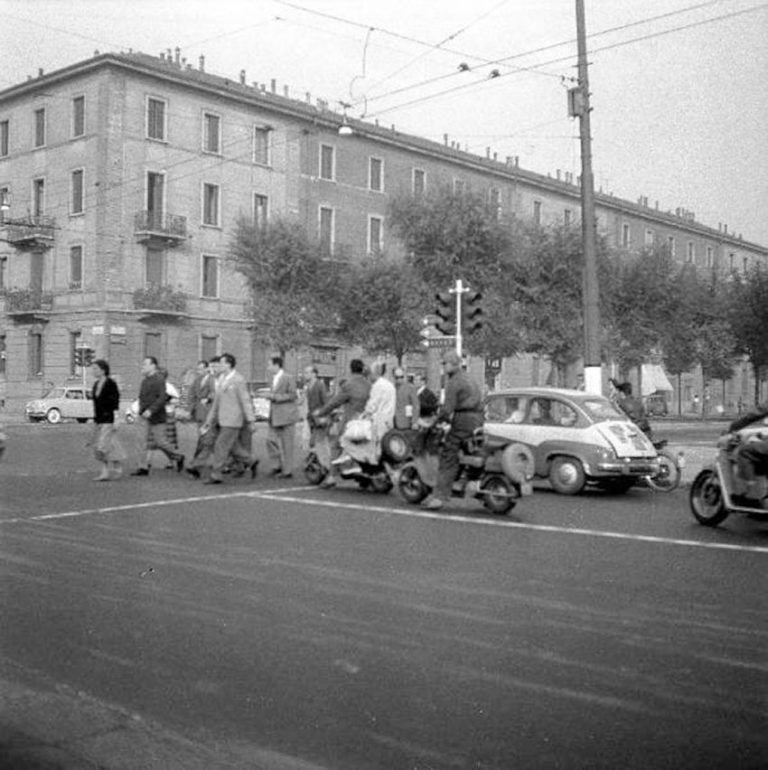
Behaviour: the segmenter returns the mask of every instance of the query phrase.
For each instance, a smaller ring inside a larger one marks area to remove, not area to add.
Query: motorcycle
[[[666,448],[668,443],[667,439],[655,441],[651,439],[653,445],[657,452],[659,467],[658,473],[642,477],[642,482],[654,490],[660,492],[670,492],[679,487],[683,469],[685,465],[685,457],[683,451],[673,452]]]
[[[748,483],[741,478],[736,461],[736,453],[739,447],[752,438],[759,437],[766,432],[765,423],[760,423],[755,426],[749,426],[740,430],[724,434],[718,441],[718,452],[714,462],[702,469],[693,481],[689,496],[689,501],[692,514],[701,525],[713,527],[719,525],[732,513],[741,513],[756,516],[768,516],[768,463],[757,469],[757,487],[751,497],[746,496],[749,491]]]
[[[532,494],[534,459],[529,449],[523,445],[487,436],[480,427],[471,438],[466,441],[460,449],[458,471],[452,487],[452,496],[479,499],[489,511],[497,515],[504,515],[514,507],[520,497]],[[408,503],[419,504],[432,492],[437,482],[437,474],[439,446],[445,434],[438,426],[429,427],[416,445],[413,459],[401,467],[397,475],[397,487],[400,494]]]
[[[381,442],[381,457],[377,463],[356,462],[344,463],[338,466],[338,472],[341,479],[354,480],[362,490],[369,488],[378,493],[386,494],[393,488],[397,471],[403,463],[411,457],[413,452],[413,442],[417,431],[392,429],[383,436]],[[315,485],[321,484],[330,471],[330,433],[336,429],[339,417],[333,414],[330,418],[322,418],[318,421],[321,426],[328,428],[328,433],[316,439],[323,444],[310,449],[304,464],[304,474],[308,482]]]

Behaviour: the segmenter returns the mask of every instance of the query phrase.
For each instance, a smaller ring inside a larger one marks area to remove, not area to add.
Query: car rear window
[[[617,410],[610,401],[604,398],[596,398],[594,399],[585,399],[581,404],[583,408],[587,411],[594,420],[599,421],[621,419],[626,419],[625,415]]]

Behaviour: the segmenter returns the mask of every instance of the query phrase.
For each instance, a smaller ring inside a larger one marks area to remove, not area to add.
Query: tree
[[[465,349],[471,353],[499,357],[512,355],[520,350],[521,330],[515,302],[504,289],[505,266],[515,251],[514,230],[497,220],[497,214],[482,197],[469,194],[455,194],[445,188],[430,195],[418,197],[402,196],[392,199],[387,215],[394,232],[404,246],[406,264],[412,269],[412,275],[423,285],[427,303],[426,312],[430,312],[434,293],[447,291],[459,277],[466,286],[482,293],[483,325],[479,332],[464,337]]]
[[[350,265],[339,282],[337,292],[338,301],[339,333],[347,342],[362,346],[371,353],[389,353],[394,355],[400,365],[406,352],[419,349],[421,323],[428,300],[427,291],[411,267],[382,255],[360,263]]]
[[[234,261],[235,267],[245,278],[253,299],[251,311],[257,337],[283,354],[287,351],[308,344],[321,333],[335,324],[334,307],[325,300],[334,283],[334,265],[322,259],[320,247],[309,238],[301,226],[287,219],[277,219],[262,226],[256,226],[241,218],[237,223],[229,249],[229,257]]]
[[[753,370],[755,382],[754,402],[758,403],[760,399],[760,391],[761,375],[768,366],[768,335],[764,332],[768,325],[768,271],[755,265],[746,275],[733,274],[730,286],[728,308],[728,319],[735,338],[738,350],[747,355]]]

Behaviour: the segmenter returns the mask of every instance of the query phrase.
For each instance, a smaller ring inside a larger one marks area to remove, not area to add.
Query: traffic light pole
[[[457,279],[454,288],[449,290],[450,293],[456,295],[456,351],[459,356],[463,355],[462,318],[462,295],[469,291],[469,288],[464,286],[461,279]]]

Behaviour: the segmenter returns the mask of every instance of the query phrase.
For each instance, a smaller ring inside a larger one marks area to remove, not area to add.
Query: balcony
[[[138,211],[135,216],[134,229],[137,242],[153,245],[160,245],[164,247],[180,245],[187,239],[187,221],[185,216],[158,213],[150,211]]]
[[[180,290],[175,290],[171,285],[161,285],[151,284],[145,287],[136,289],[133,293],[133,305],[136,310],[144,311],[144,315],[152,316],[183,317],[187,316],[187,294]]]
[[[54,241],[55,219],[51,217],[39,215],[35,216],[31,215],[20,219],[6,219],[0,222],[0,239],[4,240],[17,248],[26,250],[39,251],[50,248]]]
[[[7,315],[16,317],[31,316],[36,316],[49,313],[53,308],[53,294],[39,289],[29,288],[13,288],[5,291],[3,295],[5,300],[5,311]]]

